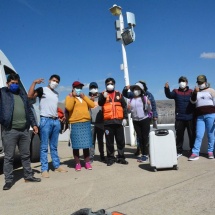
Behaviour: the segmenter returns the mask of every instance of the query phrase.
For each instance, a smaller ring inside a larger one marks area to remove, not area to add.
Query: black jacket
[[[14,109],[14,99],[13,92],[12,94],[8,88],[9,87],[4,87],[0,89],[0,123],[4,128],[9,129],[11,128],[13,111]],[[19,90],[18,94],[19,94],[23,101],[26,115],[26,129],[29,129],[31,125],[32,127],[37,125],[37,123],[35,119],[34,114],[32,110],[33,106],[29,104],[27,95],[21,90]]]
[[[176,100],[175,101],[175,116],[176,120],[181,120],[188,121],[193,119],[193,115],[195,110],[195,105],[193,105],[190,101],[190,100],[193,90],[189,89],[187,86],[185,91],[180,89],[174,89],[171,93],[169,88],[164,87],[164,91],[167,98]]]

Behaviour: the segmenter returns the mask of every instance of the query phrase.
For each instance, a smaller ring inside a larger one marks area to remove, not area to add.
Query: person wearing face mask
[[[142,83],[138,82],[134,85],[130,86],[131,85],[127,86],[123,89],[123,96],[130,99],[128,103],[128,106],[131,113],[131,117],[133,121],[134,128],[137,135],[139,146],[138,146],[140,150],[142,155],[137,161],[140,162],[147,162],[148,160],[148,144],[149,140],[150,125],[152,114],[152,110],[151,103],[147,96],[145,94],[144,87]],[[130,92],[127,91],[130,89]]]
[[[215,135],[214,137],[215,127],[215,123],[214,125],[215,119],[215,90],[209,87],[207,81],[207,79],[205,75],[199,75],[197,78],[197,82],[198,86],[196,87],[195,88],[191,97],[191,102],[196,105],[196,114],[197,118],[196,129],[196,138],[194,143],[194,147],[192,149],[192,153],[190,157],[188,159],[189,161],[198,160],[199,158],[199,154],[203,137],[204,137],[205,129],[207,134],[208,140],[208,158],[210,159],[214,159],[214,155],[213,153],[214,149]]]
[[[1,135],[5,154],[4,159],[3,170],[5,177],[5,185],[3,186],[3,190],[9,190],[13,185],[13,166],[14,156],[16,145],[18,145],[19,151],[24,172],[24,176],[25,182],[40,182],[42,179],[33,177],[33,172],[31,168],[30,155],[30,148],[29,129],[31,125],[35,134],[38,133],[38,129],[36,121],[27,97],[25,93],[19,86],[19,82],[20,78],[18,74],[10,74],[7,78],[7,87],[0,88],[0,122],[2,130]]]
[[[41,143],[40,148],[40,152],[41,172],[43,178],[49,178],[48,159],[48,146],[49,144],[52,161],[55,172],[59,172],[64,173],[68,171],[61,166],[60,165],[60,160],[58,154],[58,139],[61,128],[60,120],[65,120],[64,117],[59,119],[58,114],[58,100],[59,96],[57,91],[55,90],[60,82],[60,76],[54,74],[49,78],[49,82],[47,87],[40,87],[35,90],[35,86],[44,82],[44,79],[41,78],[34,81],[33,82],[28,92],[28,97],[32,99],[37,97],[39,98],[40,120],[40,124],[39,128],[40,134],[40,141]]]
[[[150,101],[152,110],[151,110],[152,112],[153,126],[155,126],[156,129],[157,123],[158,115],[156,107],[156,103],[154,97],[151,92],[148,91],[148,88],[145,81],[141,80],[136,83],[141,83],[143,87],[144,95],[145,96],[146,96],[149,101]],[[125,86],[123,89],[122,93],[124,97],[130,99],[134,98],[134,92],[130,91],[129,92],[130,86],[129,84],[129,86]],[[135,153],[134,154],[135,156],[139,156],[141,153],[141,151],[139,145],[139,140],[137,136],[137,149]]]
[[[179,85],[179,89],[174,89],[171,93],[170,90],[169,84],[167,81],[165,84],[164,91],[167,98],[176,100],[175,101],[175,121],[176,141],[177,155],[178,159],[182,155],[183,151],[183,147],[184,135],[185,129],[187,129],[189,140],[190,149],[192,149],[194,144],[195,136],[195,122],[194,113],[195,107],[190,101],[191,96],[193,91],[191,88],[190,90],[188,84],[188,80],[185,76],[181,76],[178,81]]]
[[[73,88],[71,93],[66,97],[65,102],[65,107],[68,112],[69,117],[68,121],[69,121],[71,133],[70,132],[71,145],[73,150],[73,154],[75,161],[75,170],[77,171],[81,171],[81,166],[79,153],[79,149],[83,149],[83,153],[85,162],[85,168],[88,170],[92,170],[92,167],[90,163],[90,153],[89,148],[93,147],[92,146],[91,122],[91,118],[89,110],[90,108],[94,108],[95,106],[94,102],[87,97],[82,91],[84,84],[83,84],[78,81],[74,81],[72,85]]]
[[[90,150],[90,161],[93,162],[95,151],[95,143],[97,138],[98,143],[98,147],[100,155],[100,158],[101,162],[105,162],[104,149],[104,144],[103,140],[104,132],[104,125],[103,120],[102,107],[98,105],[98,98],[100,94],[98,91],[98,84],[95,82],[91,82],[89,85],[89,95],[90,99],[94,102],[95,106],[95,107],[90,109],[91,117],[91,128],[93,140],[93,146]]]
[[[102,108],[103,115],[104,119],[104,128],[106,141],[107,155],[107,166],[111,166],[112,165],[116,162],[122,164],[127,164],[129,163],[125,160],[124,151],[125,145],[124,130],[123,126],[126,126],[127,122],[127,105],[125,101],[125,100],[120,92],[115,90],[115,80],[112,78],[108,78],[105,80],[106,90],[101,93],[99,97],[98,104],[103,107]],[[115,158],[114,153],[114,138],[115,138],[117,146],[118,154],[117,159]]]

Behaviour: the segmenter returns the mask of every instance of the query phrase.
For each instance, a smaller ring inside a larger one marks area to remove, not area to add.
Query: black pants
[[[99,127],[95,125],[94,124],[93,131],[93,145],[95,150],[95,147],[96,137],[98,142],[98,146],[99,152],[101,157],[104,157],[104,144],[103,140],[104,132],[104,128]]]
[[[106,125],[104,126],[105,132],[106,143],[107,153],[107,159],[115,159],[114,154],[114,138],[115,138],[117,146],[118,154],[118,158],[125,158],[124,155],[125,142],[124,133],[124,129],[122,125],[120,124],[109,124],[111,125]]]
[[[145,118],[147,119],[144,119],[140,121],[133,121],[134,128],[136,133],[139,140],[139,145],[142,155],[148,155],[148,144],[149,140],[150,124],[150,118]]]
[[[5,156],[4,159],[3,171],[5,176],[5,182],[12,182],[13,180],[13,164],[16,145],[18,145],[20,155],[23,168],[24,172],[24,178],[27,179],[32,177],[33,173],[31,168],[30,155],[30,138],[28,130],[20,131],[13,129],[9,130],[3,130],[2,134],[2,138],[4,149]]]
[[[185,129],[187,129],[187,131],[189,139],[189,143],[190,149],[192,149],[194,145],[195,137],[195,124],[194,120],[185,121],[181,120],[176,120],[175,123],[176,137],[176,141],[177,153],[182,153],[183,149],[184,135]]]

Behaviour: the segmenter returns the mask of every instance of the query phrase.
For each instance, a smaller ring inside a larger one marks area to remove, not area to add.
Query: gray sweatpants
[[[24,172],[24,178],[26,179],[31,178],[33,174],[32,172],[30,158],[30,138],[28,130],[26,128],[24,131],[20,131],[13,129],[9,130],[3,130],[2,133],[2,138],[5,156],[4,159],[4,163],[3,170],[5,177],[5,182],[12,182],[13,180],[13,164],[16,146],[17,144],[18,146],[19,152],[21,157],[21,161],[23,166]]]

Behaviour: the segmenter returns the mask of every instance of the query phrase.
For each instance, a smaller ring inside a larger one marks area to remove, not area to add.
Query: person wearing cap
[[[172,93],[170,90],[169,84],[167,81],[165,84],[164,91],[167,98],[176,100],[175,101],[175,121],[176,141],[177,155],[178,159],[181,155],[182,156],[183,149],[184,133],[186,128],[187,130],[189,141],[190,149],[194,148],[193,147],[195,136],[194,114],[195,107],[190,101],[191,96],[193,91],[191,88],[190,90],[188,84],[188,80],[186,77],[182,76],[178,79],[179,87],[178,89],[173,89]]]
[[[105,81],[106,90],[101,93],[99,97],[98,103],[101,107],[102,106],[104,121],[104,126],[106,142],[107,154],[107,166],[111,166],[112,165],[116,162],[122,164],[128,164],[128,163],[125,159],[124,153],[125,143],[124,130],[123,126],[126,126],[127,122],[127,105],[125,101],[125,100],[120,92],[115,90],[115,80],[112,78],[107,78]],[[114,153],[114,138],[115,138],[117,146],[118,155],[116,160]]]
[[[43,178],[49,178],[48,152],[48,146],[49,144],[52,162],[55,172],[59,172],[64,173],[68,171],[60,166],[60,160],[58,154],[58,140],[59,134],[61,127],[60,120],[65,120],[58,118],[58,107],[59,95],[56,89],[60,82],[60,76],[55,74],[49,78],[48,87],[40,87],[35,90],[35,86],[38,84],[44,83],[44,79],[41,78],[34,80],[28,92],[28,97],[32,99],[39,97],[40,121],[39,131],[40,137],[40,151],[41,173]]]
[[[89,95],[90,99],[94,102],[95,106],[95,107],[90,109],[91,117],[91,128],[93,140],[93,146],[90,150],[90,159],[91,163],[93,162],[95,151],[95,144],[97,138],[98,143],[98,147],[100,155],[100,160],[103,162],[105,162],[104,149],[104,144],[103,140],[104,134],[104,125],[103,120],[102,107],[98,105],[98,98],[100,94],[98,91],[98,84],[95,82],[91,82],[89,85]]]
[[[73,154],[75,161],[75,168],[76,172],[81,170],[81,166],[79,153],[79,149],[83,149],[83,153],[85,162],[85,168],[88,170],[92,170],[92,167],[90,163],[90,153],[89,148],[93,147],[92,146],[91,123],[91,117],[89,112],[89,108],[94,108],[95,106],[94,102],[87,97],[82,91],[84,84],[78,81],[74,81],[72,85],[72,91],[67,97],[66,95],[65,103],[65,107],[68,112],[69,117],[68,121],[69,121],[71,133],[70,132],[71,145],[73,150]]]
[[[140,150],[142,154],[142,156],[136,161],[141,162],[147,162],[148,160],[148,143],[149,139],[150,125],[152,114],[152,110],[151,103],[147,96],[145,94],[144,87],[142,83],[138,82],[131,86],[126,86],[123,90],[123,94],[126,98],[130,98],[128,105],[129,108],[131,113],[131,118],[132,118],[135,131],[136,132]],[[130,92],[127,91],[130,89]]]
[[[158,114],[157,112],[156,103],[154,97],[151,92],[148,91],[148,88],[145,81],[141,80],[137,82],[140,83],[141,83],[143,87],[144,94],[149,100],[151,104],[152,111],[152,115],[153,123],[156,127],[157,125]],[[129,99],[132,99],[134,97],[134,93],[131,91],[129,91],[130,86],[125,86],[122,92],[123,96]],[[137,156],[140,155],[141,151],[139,145],[139,140],[137,136],[137,149],[135,153],[133,153]]]
[[[196,114],[197,118],[196,125],[196,136],[191,156],[187,159],[190,161],[197,160],[199,159],[199,154],[201,146],[205,131],[206,130],[208,141],[208,158],[210,159],[214,159],[214,155],[213,153],[214,149],[215,135],[214,137],[215,127],[214,123],[215,121],[215,90],[209,87],[207,81],[207,79],[205,75],[199,75],[197,78],[197,82],[198,86],[196,87],[195,88],[191,97],[191,102],[196,105]]]

